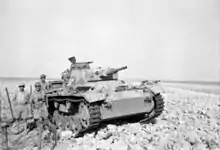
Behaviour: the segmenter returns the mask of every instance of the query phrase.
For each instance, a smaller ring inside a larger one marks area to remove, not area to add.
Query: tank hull
[[[136,91],[124,91],[120,92],[115,92],[111,98],[100,101],[89,103],[83,98],[76,100],[72,99],[68,99],[65,97],[60,96],[58,97],[54,97],[48,101],[50,113],[53,118],[60,118],[52,121],[60,127],[65,130],[66,128],[72,130],[76,133],[83,133],[89,129],[98,127],[102,122],[118,120],[123,119],[136,117],[142,120],[148,121],[153,119],[161,115],[164,109],[164,99],[161,94],[157,94],[149,95],[149,91],[144,95]],[[75,107],[70,107],[70,110],[78,110],[74,113],[68,112],[68,109],[60,110],[60,117],[55,117],[54,114],[55,111],[54,102],[56,102],[65,107],[66,103],[63,101],[68,101],[72,103]],[[62,125],[58,125],[57,123],[58,122]],[[75,127],[80,127],[76,129]]]
[[[112,100],[112,101],[102,104],[100,108],[101,114],[101,119],[104,120],[109,120],[117,118],[121,118],[123,117],[136,115],[149,113],[153,110],[154,106],[154,101],[149,98],[144,97],[146,96],[141,96],[135,95],[137,96],[129,96]],[[125,92],[122,94],[128,94],[128,95],[132,93],[130,92]]]

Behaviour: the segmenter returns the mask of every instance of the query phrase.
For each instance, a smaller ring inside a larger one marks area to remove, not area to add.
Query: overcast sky
[[[0,76],[35,77],[42,73],[46,73],[50,77],[59,77],[61,72],[65,69],[69,67],[68,57],[75,55],[78,61],[88,61],[93,60],[95,64],[99,65],[117,67],[124,65],[128,65],[128,70],[121,72],[121,77],[134,78],[184,80],[220,81],[220,0],[125,0],[61,0],[0,0]]]

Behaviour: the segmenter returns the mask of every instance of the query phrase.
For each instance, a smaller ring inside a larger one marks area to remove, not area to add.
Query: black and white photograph
[[[0,150],[220,150],[220,0],[215,0],[66,0],[0,0]]]

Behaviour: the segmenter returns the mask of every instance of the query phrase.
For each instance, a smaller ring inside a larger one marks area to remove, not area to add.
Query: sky
[[[0,0],[0,76],[5,77],[39,77],[40,73],[45,73],[49,77],[53,78],[60,77],[60,73],[70,66],[69,57],[75,56],[78,61],[94,61],[94,66],[113,67],[119,67],[127,65],[128,69],[120,73],[120,77],[125,78],[159,79],[162,80],[188,80],[211,81],[220,81],[220,0],[79,0],[20,0]]]

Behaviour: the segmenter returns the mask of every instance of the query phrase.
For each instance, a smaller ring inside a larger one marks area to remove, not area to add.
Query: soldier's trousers
[[[14,112],[15,118],[17,118],[21,117],[21,119],[25,119],[24,120],[30,116],[31,114],[31,106],[28,104],[22,104],[24,105],[20,104],[18,104],[14,106],[15,114]]]
[[[34,119],[47,118],[48,117],[48,113],[47,109],[46,104],[42,104],[40,107],[36,108],[33,109],[33,111]]]

